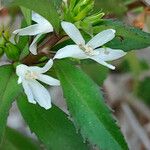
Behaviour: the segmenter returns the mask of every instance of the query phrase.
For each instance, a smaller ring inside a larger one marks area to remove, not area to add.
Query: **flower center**
[[[88,45],[84,45],[80,44],[79,46],[87,55],[91,56],[98,55],[98,51],[96,54],[96,52],[92,47]]]
[[[27,72],[25,75],[25,77],[28,81],[29,80],[37,79],[38,78],[38,74],[34,72],[28,71]]]

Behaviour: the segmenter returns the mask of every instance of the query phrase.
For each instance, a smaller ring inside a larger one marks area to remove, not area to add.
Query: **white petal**
[[[9,40],[9,41],[15,45],[16,44],[15,37],[16,39],[16,35],[14,34],[12,34]],[[18,38],[17,41],[18,43]]]
[[[94,56],[89,58],[92,59],[99,63],[100,64],[101,64],[113,70],[115,69],[115,66],[114,66],[110,64],[109,64],[101,59],[100,60],[100,56]]]
[[[24,36],[25,35],[35,35],[48,33],[53,31],[53,28],[51,24],[49,23],[42,22],[44,23],[42,24],[36,24],[29,26],[25,28],[19,29],[14,31],[13,34],[16,34]]]
[[[42,29],[43,30],[41,25],[37,24],[35,24],[30,26],[29,26],[25,28],[19,29],[14,31],[13,34],[24,35],[36,35],[42,33]]]
[[[22,78],[20,76],[18,79],[18,84],[21,84],[22,82]]]
[[[38,103],[40,106],[45,108],[46,109],[50,109],[51,107],[51,98],[49,93],[46,88],[37,81],[35,80],[31,81],[29,83],[31,89],[34,96],[34,98]]]
[[[60,59],[70,57],[80,59],[86,59],[88,57],[83,50],[82,50],[76,45],[69,45],[57,51],[56,56],[55,54],[54,59]]]
[[[24,78],[25,75],[27,70],[28,70],[29,67],[23,64],[21,64],[17,66],[16,69],[16,73],[19,77]]]
[[[87,44],[88,45],[89,45],[94,49],[101,46],[110,41],[115,37],[115,30],[111,29],[107,29],[109,30],[105,30],[101,32],[92,38]]]
[[[42,24],[46,19],[40,15],[34,12],[32,12],[32,20],[39,24]]]
[[[37,41],[40,37],[42,34],[40,34],[36,36],[30,46],[29,49],[32,54],[37,55]]]
[[[99,58],[103,60],[104,61],[110,61],[118,59],[126,55],[127,53],[121,50],[117,50],[109,48],[98,48],[100,49],[96,49],[95,51],[99,51]]]
[[[34,12],[32,14],[32,20],[39,24],[43,26],[43,25],[47,25],[52,27],[50,28],[53,28],[51,24],[50,22],[40,15]]]
[[[68,35],[77,45],[81,44],[85,45],[85,41],[82,36],[80,32],[74,24],[68,22],[64,22],[64,20],[61,24],[63,29],[64,29],[64,30]]]
[[[34,66],[29,67],[29,70],[35,72],[39,73],[40,74],[47,72],[53,65],[53,61],[51,58],[45,65],[44,67],[40,67]]]
[[[32,92],[32,91],[28,83],[28,81],[24,80],[23,79],[22,83],[24,90],[24,91],[27,96],[29,102],[35,104],[36,104],[36,100],[35,102]]]
[[[38,80],[46,84],[53,86],[59,86],[60,85],[60,81],[54,78],[47,75],[44,75],[42,74],[38,76]]]

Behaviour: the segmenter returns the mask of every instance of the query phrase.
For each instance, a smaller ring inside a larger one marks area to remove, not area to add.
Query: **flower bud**
[[[74,20],[77,21],[84,19],[91,10],[92,10],[93,6],[90,4],[88,5],[83,9],[80,11],[76,17],[74,17]]]
[[[14,61],[18,61],[20,56],[20,52],[19,48],[15,45],[9,42],[10,43],[6,43],[6,48],[5,46],[4,50],[8,58]]]
[[[75,6],[75,5],[77,2],[77,0],[70,0],[69,3],[69,10],[72,11]]]
[[[76,14],[80,13],[84,8],[85,10],[85,7],[89,6],[87,7],[92,8],[88,11],[92,10],[92,9],[94,6],[94,0],[80,0],[77,4],[74,9],[74,13]]]
[[[85,18],[83,21],[84,22],[89,23],[89,22],[93,25],[99,23],[102,19],[101,18],[106,14],[102,13],[97,13],[93,15]]]
[[[3,38],[2,34],[0,34],[0,46],[3,47],[4,46],[6,41],[4,37]]]
[[[4,51],[4,50],[1,46],[0,48],[0,57],[3,55]]]
[[[63,13],[62,18],[63,16],[62,20],[73,22],[76,22],[83,19],[87,16],[88,16],[91,11],[93,10],[94,4],[94,0],[71,0],[69,1],[63,0]]]

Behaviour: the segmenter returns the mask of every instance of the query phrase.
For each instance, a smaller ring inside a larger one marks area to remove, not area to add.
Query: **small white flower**
[[[19,29],[14,31],[13,34],[16,34],[24,36],[25,35],[36,35],[36,36],[31,44],[29,49],[32,54],[37,55],[37,41],[40,37],[43,34],[50,33],[48,32],[53,32],[53,28],[51,24],[44,18],[38,14],[33,12],[32,15],[32,20],[36,22],[37,24],[32,25],[25,28]]]
[[[35,104],[36,104],[36,101],[42,108],[43,106],[46,110],[47,109],[51,108],[51,98],[49,93],[45,87],[36,80],[38,80],[45,83],[46,84],[53,86],[59,86],[60,84],[59,80],[53,78],[47,75],[42,74],[46,72],[52,67],[53,63],[52,59],[51,58],[43,68],[41,68],[36,66],[32,66],[30,67],[22,64],[17,66],[16,70],[16,74],[19,76],[18,83],[19,85],[21,82],[24,89],[24,91],[27,96],[29,102]]]
[[[121,50],[117,50],[109,48],[97,48],[102,46],[106,43],[112,40],[115,36],[115,30],[111,29],[105,30],[101,32],[95,36],[86,44],[80,32],[75,26],[74,24],[67,22],[62,22],[61,24],[63,29],[76,44],[77,45],[69,45],[59,50],[56,54],[54,58],[55,59],[60,59],[64,58],[69,57],[80,59],[91,59],[101,64],[110,68],[111,69],[115,69],[115,67],[110,64],[109,64],[105,61],[110,61],[115,60],[127,54],[125,52]]]

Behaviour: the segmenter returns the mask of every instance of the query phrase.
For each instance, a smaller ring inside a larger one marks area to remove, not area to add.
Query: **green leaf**
[[[54,8],[54,3],[50,0],[9,0],[11,3],[9,4],[13,5],[22,6],[32,10],[43,16],[45,18],[51,23],[58,33],[60,27],[60,23],[59,16],[55,7]],[[7,0],[5,0],[7,1],[9,1]]]
[[[52,4],[54,4],[55,8],[61,8],[61,6],[62,0],[48,0],[54,3]]]
[[[43,143],[44,143],[48,150],[78,150],[76,149],[83,150],[88,150],[88,147],[81,141],[83,140],[81,136],[80,135],[76,133],[76,131],[71,122],[67,117],[61,110],[54,106],[50,109],[49,110],[45,110],[45,109],[40,107],[37,105],[29,104],[25,96],[20,96],[18,99],[18,105],[23,117],[29,126],[32,132],[34,132]]]
[[[32,11],[31,10],[24,7],[21,7],[22,12],[24,16],[28,26],[31,25],[32,21]]]
[[[81,67],[83,71],[93,79],[93,81],[99,85],[103,85],[103,83],[106,78],[109,71],[109,70],[108,68],[97,63],[91,60],[82,60],[80,64]]]
[[[83,137],[89,141],[94,145],[97,145],[100,149],[105,150],[126,150],[128,149],[125,141],[124,138],[119,129],[112,118],[102,96],[102,94],[99,87],[83,72],[77,67],[76,67],[69,62],[71,61],[63,60],[58,60],[60,61],[55,62],[55,68],[59,78],[60,79],[64,94],[64,96],[67,102],[70,112],[73,117],[75,125],[76,125],[77,129],[79,129]]]
[[[3,143],[1,147],[0,148],[3,150],[40,150],[39,145],[36,144],[32,139],[25,136],[18,132],[13,129],[7,127],[5,134],[5,138]]]
[[[124,16],[123,15],[126,11],[127,9],[125,5],[124,6],[124,1],[126,0],[105,0],[107,1],[101,0],[95,0],[95,9],[99,11],[99,10],[103,10],[102,11],[107,13],[112,14],[112,13],[120,17],[120,16]],[[117,8],[116,10],[116,5],[117,6],[120,6],[118,7]]]
[[[108,29],[114,29],[118,32],[116,32],[116,36],[112,41],[107,44],[106,45],[106,46],[117,49],[121,49],[127,52],[128,51],[140,49],[145,48],[149,46],[150,46],[150,34],[142,31],[142,30],[129,26],[126,25],[118,21],[112,20],[103,20],[99,26],[94,27],[94,32],[95,34],[98,33],[103,30]]]
[[[28,36],[20,36],[19,39],[19,43],[18,41],[17,45],[20,49],[21,51],[20,57],[20,60],[27,56],[29,53],[29,45],[30,37]],[[23,28],[27,26],[27,20],[24,19],[22,22],[21,28]]]
[[[12,103],[18,95],[21,89],[19,85],[17,83],[17,78],[15,74],[14,73],[13,67],[10,65],[6,65],[8,66],[1,66],[0,69],[0,143],[1,143],[5,128],[7,119],[9,113],[9,109],[10,109]]]

